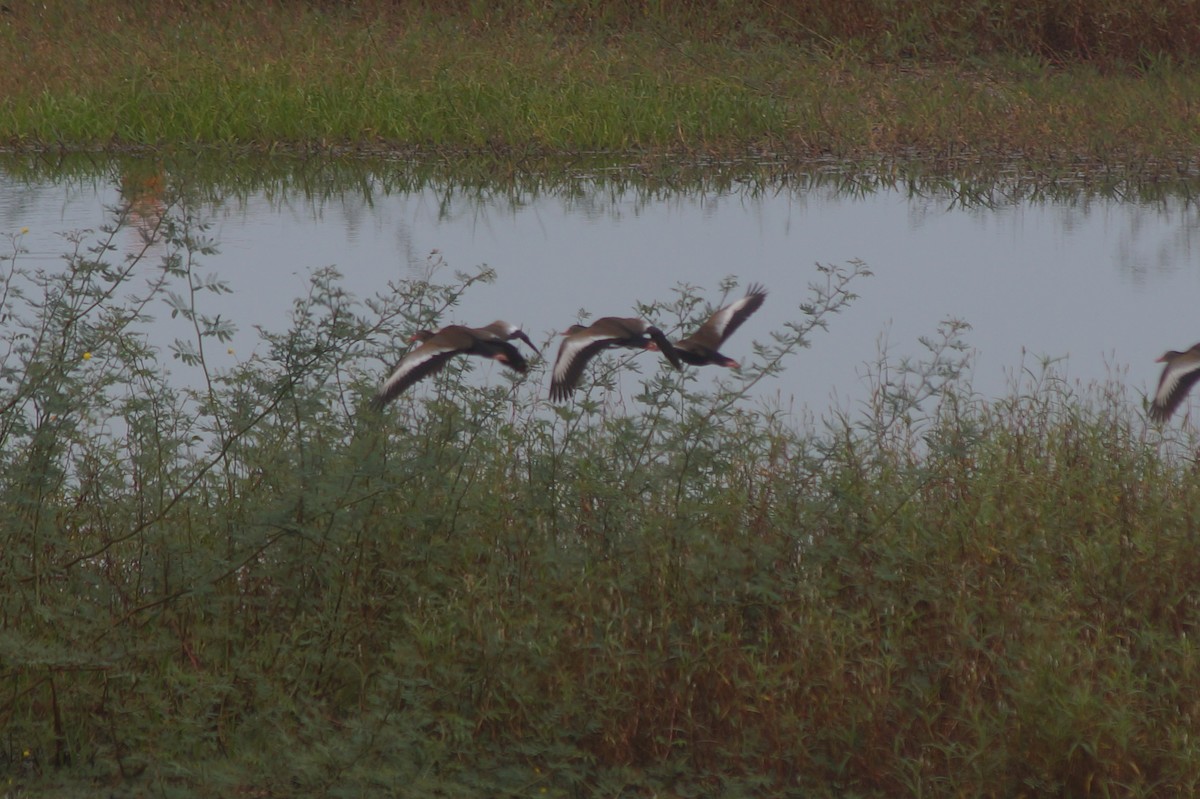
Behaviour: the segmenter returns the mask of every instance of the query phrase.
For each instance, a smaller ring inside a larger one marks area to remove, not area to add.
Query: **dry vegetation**
[[[440,4],[374,2],[258,4],[123,3],[119,8],[79,0],[48,7],[19,3],[0,17],[0,140],[16,146],[80,148],[189,145],[454,149],[481,152],[671,151],[728,153],[767,150],[801,157],[890,153],[1083,156],[1108,162],[1193,153],[1200,139],[1191,98],[1200,94],[1195,66],[1200,27],[1193,4],[1091,0],[1087,2],[865,2],[692,4],[603,2],[559,4],[529,2]]]
[[[861,415],[828,414],[814,430],[745,399],[745,384],[703,394],[686,374],[647,374],[641,394],[616,405],[605,389],[630,363],[602,358],[594,389],[557,410],[543,401],[544,368],[485,389],[453,368],[377,418],[356,410],[407,338],[485,274],[443,287],[414,281],[366,302],[345,295],[334,272],[318,272],[287,330],[263,331],[259,354],[222,373],[204,365],[229,330],[207,304],[225,288],[204,276],[205,233],[182,205],[169,204],[158,247],[117,263],[105,245],[131,222],[121,211],[98,241],[81,238],[60,271],[27,263],[16,235],[0,268],[0,795],[308,796],[312,795],[599,796],[788,795],[1183,796],[1200,784],[1196,701],[1200,491],[1187,434],[1147,429],[1140,405],[1117,384],[1080,389],[1046,375],[988,402],[972,393],[956,325],[931,338],[927,360],[882,368]],[[179,147],[419,149],[561,155],[565,152],[1021,155],[1187,168],[1200,136],[1194,117],[1198,31],[1194,4],[1138,2],[895,2],[663,3],[329,3],[8,3],[0,19],[0,139],[31,150],[154,146],[165,160]],[[827,268],[806,304],[744,370],[748,381],[769,378],[848,301],[864,269]],[[362,172],[336,161],[277,176],[278,160],[245,180],[353,187]],[[141,314],[166,300],[195,335],[162,348],[140,333]],[[704,303],[690,294],[647,310],[664,328],[694,323]],[[668,185],[728,178],[646,158]],[[494,166],[454,162],[449,180],[490,187]],[[188,388],[168,376],[176,359],[204,376]],[[1048,191],[1042,177],[1005,186],[1017,197]],[[1130,197],[1158,188],[1108,170]],[[249,190],[201,179],[191,191]],[[73,169],[42,155],[28,169]],[[411,179],[398,167],[380,181]]]
[[[794,321],[744,363],[745,382],[703,394],[688,371],[647,374],[640,394],[615,404],[605,387],[636,361],[605,357],[578,402],[551,408],[544,399],[545,363],[482,389],[454,368],[379,415],[359,410],[410,331],[427,325],[484,273],[455,286],[410,282],[365,303],[343,293],[332,270],[316,273],[287,330],[263,331],[259,354],[226,371],[209,370],[204,353],[223,347],[229,324],[205,309],[223,285],[204,275],[204,230],[177,207],[165,219],[157,268],[142,254],[116,263],[106,246],[128,221],[123,215],[95,243],[83,238],[61,272],[27,268],[20,250],[4,261],[0,425],[0,679],[0,769],[13,796],[118,790],[167,796],[375,794],[401,796],[979,795],[1174,796],[1194,793],[1200,781],[1195,684],[1200,481],[1178,444],[1146,428],[1140,407],[1117,385],[1078,390],[1048,374],[986,403],[962,380],[969,368],[955,323],[929,339],[926,359],[881,367],[861,415],[828,414],[818,430],[798,430],[787,416],[745,400],[746,389],[779,369],[847,302],[866,272],[858,265],[824,269]],[[168,348],[203,377],[189,388],[170,378],[163,353],[140,329],[140,314],[165,300],[193,332]],[[704,304],[690,294],[645,310],[666,329],[694,324]]]

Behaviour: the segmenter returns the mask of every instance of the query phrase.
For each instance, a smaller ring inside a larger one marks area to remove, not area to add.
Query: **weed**
[[[85,149],[180,145],[312,150],[446,148],[525,154],[625,151],[728,155],[763,151],[805,157],[922,153],[942,156],[1022,153],[1044,158],[1085,157],[1107,161],[1191,154],[1198,145],[1192,110],[1200,26],[1192,4],[991,0],[971,3],[815,2],[688,4],[598,0],[570,5],[526,2],[442,4],[373,2],[250,7],[216,0],[199,9],[184,3],[125,3],[121,15],[87,2],[17,8],[0,19],[0,142],[23,147]]]
[[[334,271],[317,272],[284,331],[263,331],[260,354],[220,371],[205,356],[229,331],[207,307],[225,288],[204,276],[205,228],[184,203],[169,202],[152,249],[114,263],[106,242],[132,220],[124,207],[99,234],[75,235],[63,270],[28,270],[16,236],[2,270],[0,384],[0,665],[0,769],[26,787],[44,779],[201,793],[386,791],[488,796],[590,792],[887,794],[1178,793],[1196,789],[1194,601],[1198,488],[1183,437],[1164,449],[1120,386],[1070,387],[1047,365],[1004,397],[988,401],[970,391],[962,323],[951,320],[926,341],[926,358],[896,365],[883,353],[869,376],[872,400],[862,415],[826,414],[819,430],[797,430],[783,413],[748,400],[749,388],[776,373],[849,302],[867,270],[860,264],[821,268],[806,304],[746,364],[742,376],[702,393],[689,372],[654,371],[629,401],[604,387],[634,362],[606,356],[597,383],[566,407],[544,401],[544,362],[500,384],[476,386],[465,358],[375,416],[364,403],[408,332],[426,326],[486,271],[445,286],[408,280],[366,301],[345,294]],[[707,310],[691,288],[641,310],[666,329],[694,327]],[[191,333],[164,350],[145,340],[138,325],[154,308],[176,313]],[[195,368],[190,386],[167,375],[166,356]]]

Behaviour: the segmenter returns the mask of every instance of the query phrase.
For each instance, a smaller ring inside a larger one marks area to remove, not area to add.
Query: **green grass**
[[[0,16],[0,141],[19,147],[97,148],[195,145],[313,148],[469,150],[479,152],[558,153],[599,150],[729,154],[764,150],[793,157],[861,157],[880,154],[1081,156],[1106,162],[1193,153],[1200,141],[1190,99],[1200,93],[1196,62],[1200,22],[1191,6],[1092,0],[1069,5],[1047,2],[909,3],[717,3],[702,13],[675,3],[461,4],[455,10],[385,2],[269,5],[125,3],[117,14],[107,5],[75,0],[47,9],[29,3]]]
[[[826,411],[813,427],[746,396],[830,325],[868,274],[860,264],[825,268],[792,321],[716,392],[642,357],[601,358],[576,402],[554,408],[545,401],[546,363],[479,385],[458,365],[375,416],[358,410],[414,328],[427,326],[486,272],[443,286],[411,281],[369,301],[346,296],[332,271],[317,272],[286,330],[263,331],[259,354],[224,372],[206,365],[227,332],[207,307],[223,287],[205,277],[202,225],[174,205],[155,255],[114,263],[102,245],[122,232],[122,216],[95,242],[83,238],[61,272],[27,268],[17,244],[3,263],[0,380],[0,726],[0,776],[9,792],[84,794],[98,789],[185,796],[356,794],[485,796],[652,795],[1189,795],[1200,781],[1195,692],[1200,656],[1193,642],[1200,486],[1190,460],[1194,436],[1147,428],[1139,401],[1117,383],[1078,388],[1047,371],[991,400],[971,392],[961,324],[949,322],[928,340],[926,358],[878,369],[863,412]],[[139,316],[168,302],[186,335],[166,347],[138,333]],[[667,330],[703,316],[703,299],[687,292],[644,310]],[[617,397],[605,388],[617,374],[641,367],[641,393]],[[177,358],[200,377],[183,387],[166,374]]]

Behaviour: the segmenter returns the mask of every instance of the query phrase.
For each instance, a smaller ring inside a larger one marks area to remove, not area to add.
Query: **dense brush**
[[[157,793],[305,795],[379,790],[467,796],[617,794],[993,795],[1192,794],[1200,780],[1194,690],[1200,671],[1194,636],[1200,485],[1185,452],[1194,441],[1160,441],[1120,384],[1082,390],[1048,378],[987,401],[970,391],[963,324],[951,320],[926,341],[927,356],[876,370],[863,413],[827,412],[813,428],[748,396],[829,324],[867,271],[859,264],[820,268],[802,310],[715,392],[701,391],[694,371],[648,373],[634,397],[609,392],[635,361],[601,358],[595,379],[569,407],[544,402],[545,363],[481,389],[465,378],[463,358],[379,416],[355,415],[408,330],[429,325],[478,275],[457,286],[407,283],[365,305],[344,294],[333,271],[318,272],[285,331],[265,331],[260,355],[217,371],[206,356],[229,332],[207,308],[220,283],[199,280],[198,223],[173,205],[159,246],[161,282],[145,286],[148,252],[118,266],[82,240],[61,272],[26,268],[19,252],[5,261],[0,402],[0,685],[0,764],[20,787],[122,783]],[[171,349],[201,377],[193,386],[169,380],[163,354],[138,333],[140,308],[168,297],[189,337]],[[670,328],[693,329],[705,305],[689,293],[646,309]]]

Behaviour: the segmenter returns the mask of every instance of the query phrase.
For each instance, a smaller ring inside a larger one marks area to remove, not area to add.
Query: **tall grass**
[[[545,402],[545,363],[478,383],[466,359],[377,415],[360,409],[415,327],[428,325],[487,271],[444,285],[407,281],[366,300],[347,296],[333,271],[317,271],[285,330],[263,331],[261,353],[226,371],[208,365],[229,329],[214,308],[223,286],[204,272],[205,225],[175,205],[147,249],[116,261],[108,244],[128,218],[117,208],[107,230],[81,237],[59,272],[27,269],[14,235],[0,282],[3,351],[0,361],[0,771],[8,793],[113,789],[169,795],[747,795],[1180,795],[1197,789],[1195,602],[1200,487],[1177,442],[1151,430],[1121,385],[1075,390],[1046,372],[993,400],[970,391],[962,323],[950,320],[928,339],[925,359],[875,365],[865,412],[827,412],[811,427],[747,396],[830,324],[867,274],[862,264],[819,268],[807,303],[715,391],[644,358],[604,357],[576,402],[557,407]],[[694,324],[708,303],[687,289],[643,310],[666,328]],[[168,345],[147,340],[141,320],[172,312],[187,335]],[[168,373],[174,360],[198,377],[186,383]],[[643,366],[636,394],[619,378]]]
[[[269,149],[418,148],[531,153],[604,150],[705,153],[773,152],[805,157],[883,153],[1080,155],[1106,160],[1194,153],[1198,137],[1189,99],[1197,95],[1198,12],[1189,3],[1129,3],[1122,0],[899,3],[887,0],[702,4],[628,2],[460,4],[391,3],[195,4],[131,2],[114,14],[107,5],[76,0],[47,6],[25,3],[0,16],[0,143],[22,147],[79,149],[205,145]]]

